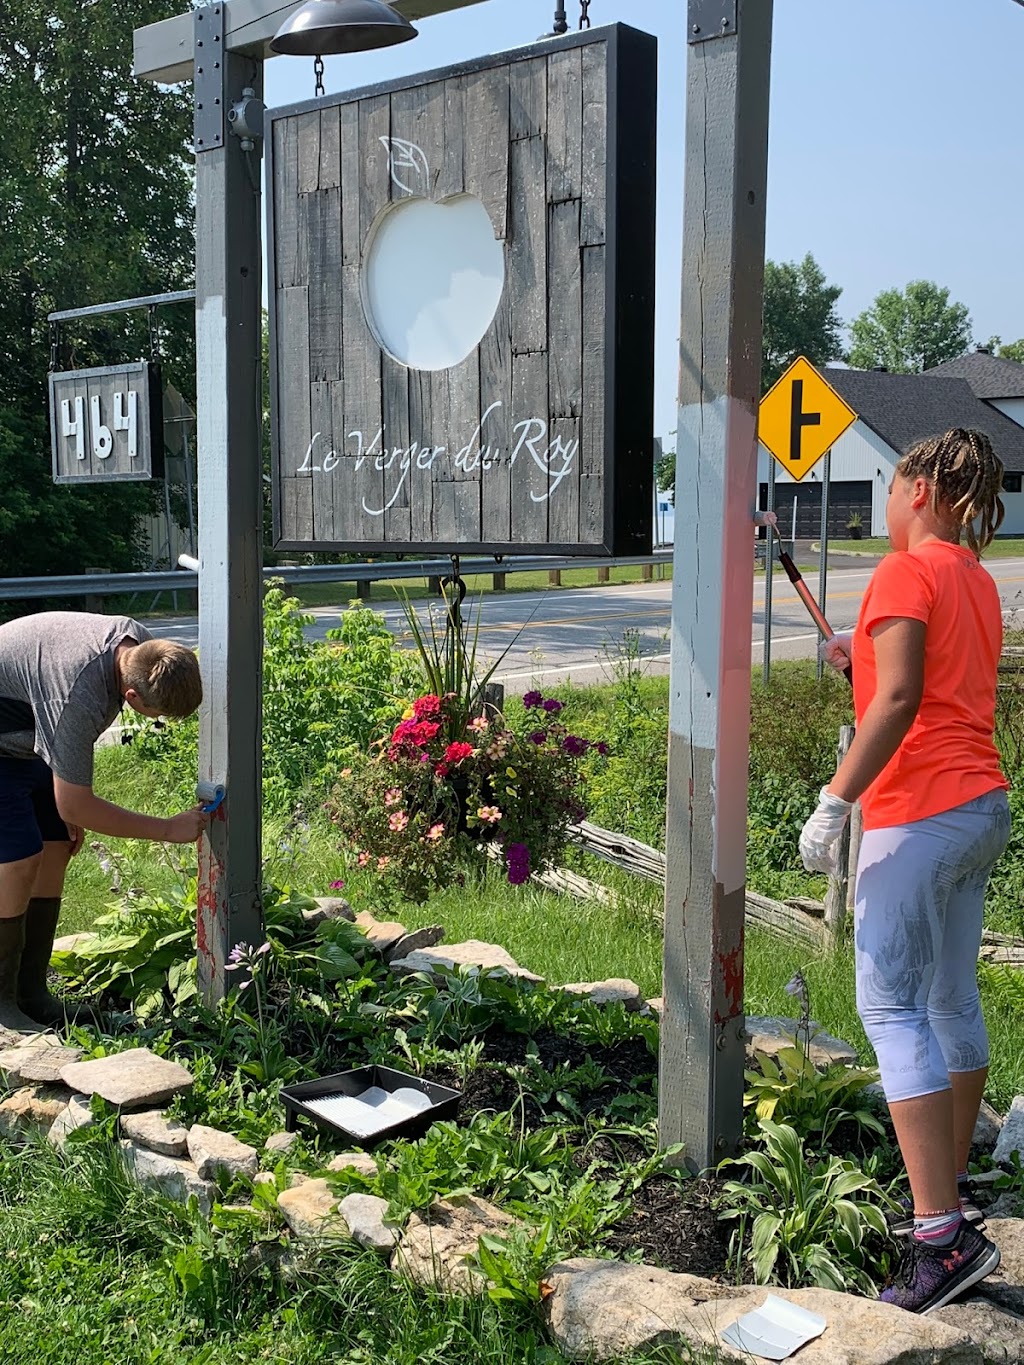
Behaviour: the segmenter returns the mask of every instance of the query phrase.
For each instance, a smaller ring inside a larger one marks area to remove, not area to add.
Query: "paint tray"
[[[764,1303],[758,1308],[744,1315],[719,1334],[730,1345],[750,1355],[775,1361],[785,1360],[824,1331],[827,1325],[826,1319],[799,1307],[776,1295],[769,1293]]]
[[[373,1065],[286,1087],[280,1093],[285,1106],[287,1131],[294,1131],[299,1115],[309,1119],[326,1131],[343,1135],[348,1143],[367,1148],[395,1138],[413,1139],[422,1136],[434,1122],[456,1118],[461,1092],[385,1067]]]

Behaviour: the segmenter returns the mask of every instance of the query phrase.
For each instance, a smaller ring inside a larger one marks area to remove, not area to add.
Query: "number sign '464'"
[[[54,480],[57,484],[138,480],[163,476],[162,402],[159,366],[148,361],[133,364],[49,374],[51,444]]]

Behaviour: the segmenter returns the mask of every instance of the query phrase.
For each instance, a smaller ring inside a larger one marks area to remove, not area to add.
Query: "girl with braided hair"
[[[986,1082],[989,1051],[976,980],[985,887],[1009,834],[1009,804],[994,738],[997,667],[1003,638],[999,591],[978,560],[1002,522],[1002,467],[984,433],[957,428],[916,446],[901,458],[888,493],[887,524],[893,552],[880,563],[865,594],[855,632],[827,643],[822,656],[838,670],[852,662],[857,733],[853,744],[800,836],[801,855],[808,870],[834,872],[836,845],[854,801],[862,802],[865,829],[857,873],[855,944],[858,1011],[873,1047],[911,1188],[913,1214],[892,1230],[910,1238],[899,1272],[881,1299],[921,1314],[940,1307],[994,1271],[1000,1251],[986,1236],[967,1176],[969,1150]]]

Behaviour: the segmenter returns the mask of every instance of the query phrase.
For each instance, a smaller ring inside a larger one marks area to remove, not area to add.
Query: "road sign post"
[[[770,678],[772,637],[773,577],[775,542],[775,527],[769,523],[766,529],[765,585],[764,592],[763,683],[766,688],[769,684]],[[769,464],[767,486],[767,511],[775,512],[776,473],[774,459]]]
[[[735,1149],[741,1136],[744,1055],[743,956],[747,782],[753,591],[751,544],[757,465],[756,414],[760,375],[772,0],[740,0],[733,6],[690,0],[688,16],[687,131],[677,486],[695,510],[692,530],[677,538],[675,555],[666,850],[667,858],[659,1123],[662,1144],[685,1142],[690,1165],[705,1168]]]
[[[823,616],[827,617],[828,532],[831,476],[831,449],[825,453],[823,468],[821,515],[819,553],[819,606]],[[823,662],[819,653],[816,663],[816,676],[820,681],[823,671]]]

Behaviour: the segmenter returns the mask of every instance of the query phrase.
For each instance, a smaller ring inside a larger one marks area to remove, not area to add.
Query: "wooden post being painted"
[[[845,826],[839,842],[837,876],[829,878],[825,901],[824,922],[826,942],[834,948],[842,941],[847,919],[849,883],[851,876],[851,844],[853,823],[851,818]],[[856,729],[851,725],[843,725],[840,729],[837,751],[837,771],[851,747]]]
[[[677,470],[677,516],[691,523],[676,539],[673,603],[664,975],[659,1124],[662,1144],[685,1142],[689,1164],[701,1169],[735,1150],[741,1135],[744,1054],[743,943],[753,592],[751,545],[756,493],[756,421],[760,375],[772,0],[689,0],[684,244]]]
[[[199,988],[210,1005],[226,994],[225,960],[235,942],[259,943],[263,933],[261,898],[261,810],[262,499],[260,466],[259,391],[261,320],[260,129],[245,130],[238,112],[246,99],[258,103],[270,39],[298,4],[288,0],[233,0],[208,5],[134,31],[134,72],[137,78],[166,83],[193,80],[196,92],[196,304],[200,652],[205,697],[200,719],[199,783],[209,791],[221,785],[228,793],[218,808],[208,837],[200,841],[197,927]],[[478,0],[398,0],[397,8],[415,18],[455,9]],[[234,113],[233,134],[227,127],[228,110]]]

